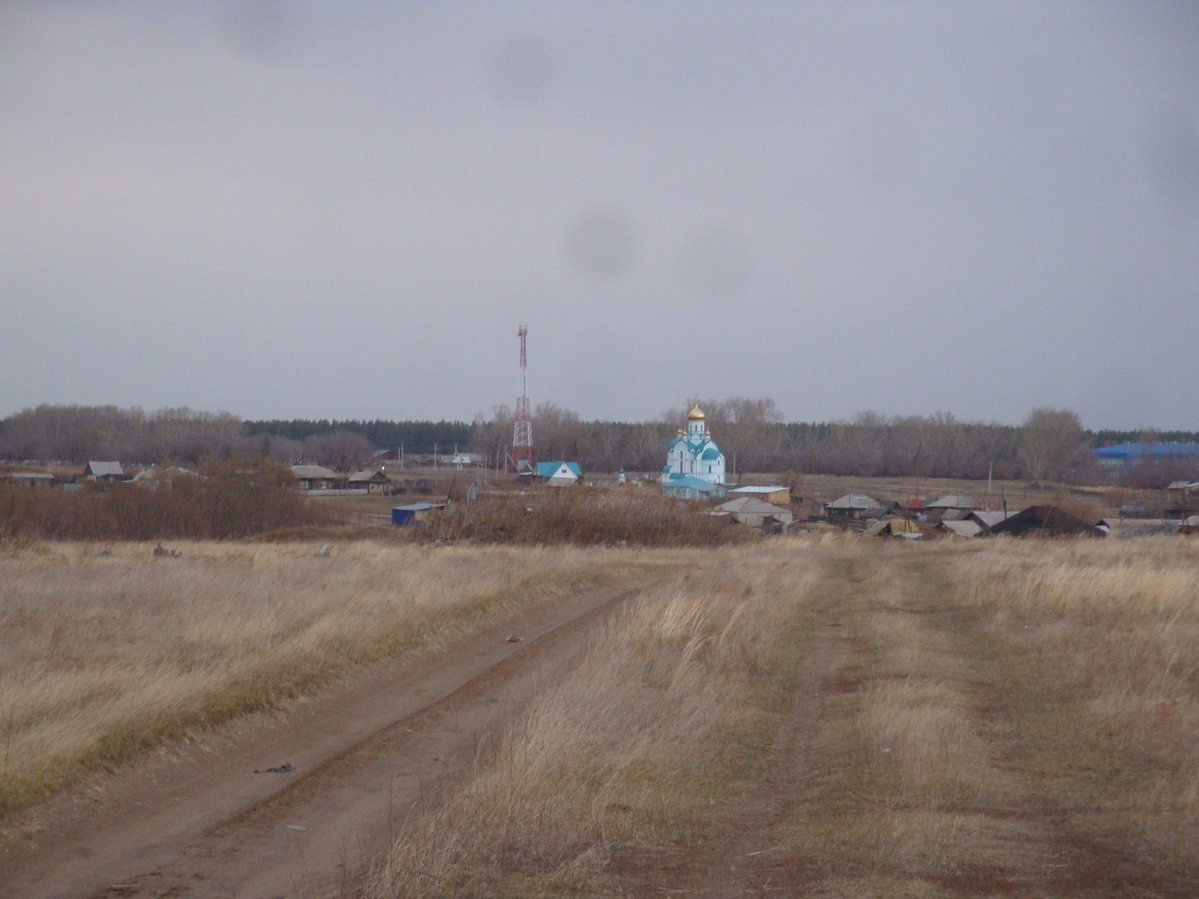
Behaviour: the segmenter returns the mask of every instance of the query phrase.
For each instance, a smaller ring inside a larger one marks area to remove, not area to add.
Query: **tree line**
[[[890,416],[864,411],[846,422],[787,422],[770,398],[691,399],[648,422],[584,421],[574,412],[549,402],[535,407],[533,427],[536,458],[577,460],[587,471],[658,471],[663,464],[666,444],[686,422],[687,412],[697,401],[705,413],[709,429],[725,455],[728,471],[945,478],[1016,478],[1094,482],[1104,477],[1086,448],[1137,439],[1199,442],[1199,433],[1087,432],[1070,409],[1034,409],[1021,426],[963,421],[948,413],[920,416]],[[365,464],[377,448],[401,449],[410,454],[467,450],[483,455],[493,467],[510,451],[514,415],[507,405],[476,416],[473,422],[307,419],[247,421],[229,414],[170,408],[148,413],[138,407],[41,405],[0,420],[0,458],[81,463],[94,458],[145,464],[254,456],[281,462],[309,462],[346,470]],[[1141,477],[1199,477],[1193,462],[1174,463],[1169,472],[1143,468]]]

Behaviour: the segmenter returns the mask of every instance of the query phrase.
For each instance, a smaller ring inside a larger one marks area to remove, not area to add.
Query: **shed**
[[[88,480],[111,483],[124,480],[125,474],[119,461],[89,461],[85,467],[84,476]]]
[[[713,499],[723,497],[726,493],[726,487],[689,475],[682,475],[677,477],[673,476],[663,483],[663,491],[667,496],[684,499]]]
[[[938,531],[944,534],[957,537],[968,538],[978,537],[984,533],[984,528],[980,523],[972,519],[950,520],[943,519],[937,526]]]
[[[436,504],[425,502],[420,502],[392,508],[392,524],[399,526],[413,524],[418,524],[424,521],[433,510],[444,508],[444,504]]]
[[[785,509],[752,496],[735,498],[718,506],[711,514],[716,515],[729,515],[736,521],[755,527],[763,527],[771,523],[781,525],[790,524],[794,518],[793,514],[789,509]]]
[[[52,487],[56,481],[54,475],[46,472],[9,472],[2,476],[11,480],[14,485],[35,489],[43,489]]]
[[[791,500],[790,488],[785,486],[772,485],[768,486],[743,486],[730,489],[728,493],[737,496],[752,496],[768,503],[779,504],[789,504]]]
[[[536,463],[536,475],[548,486],[559,487],[570,486],[578,483],[582,475],[579,463],[559,461]]]
[[[884,504],[868,496],[860,494],[847,494],[825,505],[831,517],[836,517],[852,519],[866,519],[872,517],[880,517],[886,510]]]

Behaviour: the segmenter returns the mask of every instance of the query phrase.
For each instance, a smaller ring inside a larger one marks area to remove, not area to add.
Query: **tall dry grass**
[[[372,659],[413,648],[430,647],[509,608],[579,587],[613,581],[650,563],[635,551],[450,548],[436,550],[379,542],[338,543],[329,556],[317,555],[312,544],[174,543],[180,558],[156,557],[150,544],[41,545],[0,557],[0,813],[9,812],[95,768],[119,763],[164,740],[248,712],[278,705]]]
[[[1074,543],[1004,543],[962,561],[955,573],[960,597],[986,616],[988,630],[1010,661],[1006,669],[1020,698],[1018,716],[1027,737],[1027,763],[1042,778],[1057,803],[1071,812],[1080,827],[1098,838],[1133,834],[1142,851],[1181,864],[1199,856],[1199,617],[1199,543],[1182,538]]]
[[[646,593],[602,634],[570,677],[546,690],[465,783],[429,813],[413,820],[361,894],[368,897],[550,894],[602,886],[607,855],[614,848],[691,838],[702,832],[712,804],[742,795],[751,787],[788,697],[787,684],[795,669],[812,573],[794,565],[796,543],[782,540],[750,551],[712,553],[702,575],[683,578]]]
[[[710,517],[708,504],[668,498],[657,492],[638,490],[598,490],[574,487],[565,489],[535,488],[517,493],[487,495],[472,504],[457,503],[408,534],[420,540],[469,540],[490,543],[536,545],[628,545],[654,547],[716,546],[742,542],[754,536],[747,528],[731,525],[729,518]]]

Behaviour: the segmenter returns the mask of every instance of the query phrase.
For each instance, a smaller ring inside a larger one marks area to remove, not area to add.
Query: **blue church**
[[[680,430],[667,449],[667,463],[662,470],[661,479],[664,486],[684,478],[694,478],[711,484],[722,485],[725,480],[725,458],[708,431],[703,411],[696,405],[688,415],[687,431]]]

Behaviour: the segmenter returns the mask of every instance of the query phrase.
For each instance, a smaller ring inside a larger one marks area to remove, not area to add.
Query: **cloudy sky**
[[[529,325],[530,398],[574,409],[586,418],[649,419],[691,395],[773,397],[789,420],[842,419],[867,408],[891,415],[949,411],[965,419],[1019,423],[1035,405],[1070,406],[1089,427],[1199,427],[1199,7],[1192,3],[914,3],[768,2],[337,3],[329,2],[127,3],[0,0],[0,416],[43,402],[221,409],[247,417],[468,418],[516,398],[518,325]]]

